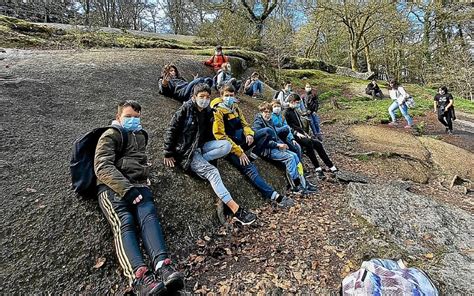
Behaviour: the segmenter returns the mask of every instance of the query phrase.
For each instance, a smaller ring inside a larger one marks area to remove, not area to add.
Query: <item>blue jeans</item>
[[[252,96],[257,93],[262,94],[263,92],[263,83],[259,80],[255,80],[245,92],[246,95]]]
[[[318,115],[316,113],[312,112],[309,116],[310,120],[310,126],[312,131],[315,136],[319,134],[321,134],[320,125],[320,119]]]
[[[227,140],[213,140],[205,143],[202,148],[198,148],[194,153],[190,166],[191,170],[204,179],[206,179],[210,182],[211,186],[216,194],[226,205],[232,198],[229,192],[224,185],[219,172],[217,168],[208,162],[226,156],[230,151],[232,146]]]
[[[411,117],[409,116],[408,112],[408,108],[406,104],[404,103],[400,105],[398,103],[396,100],[394,100],[388,109],[388,111],[391,117],[392,122],[396,122],[396,117],[395,113],[396,109],[399,109],[401,113],[405,118],[409,126],[413,125],[413,121]]]
[[[261,155],[270,159],[278,162],[282,162],[286,167],[286,171],[291,180],[295,180],[300,178],[298,171],[297,166],[300,161],[296,153],[289,150],[281,150],[277,148],[273,148],[275,149],[270,149]]]
[[[240,145],[243,150],[246,151],[253,147],[253,153],[260,155],[263,151],[267,147],[268,143],[271,139],[276,137],[276,134],[272,128],[267,127],[259,130],[255,132],[253,136],[254,140],[251,146],[247,145],[245,138],[244,136],[244,139],[239,139],[239,140],[235,142]]]
[[[247,176],[253,185],[264,197],[272,200],[276,198],[277,192],[269,185],[264,180],[259,173],[257,168],[254,163],[251,162],[250,164],[244,166],[240,164],[240,160],[238,156],[232,153],[227,156],[227,157],[230,162],[234,166],[242,173]]]
[[[143,197],[142,201],[135,205],[123,200],[113,191],[109,187],[99,193],[99,203],[100,207],[111,227],[113,232],[117,257],[126,277],[132,282],[134,278],[134,273],[140,266],[146,266],[139,245],[139,230],[144,246],[155,267],[162,260],[168,258],[167,251],[163,234],[153,199],[151,190],[147,187],[135,187]]]
[[[289,146],[289,150],[297,154],[300,162],[302,159],[302,150],[300,145],[295,141],[293,137],[289,137],[291,131],[290,130],[289,126],[283,126],[281,127],[277,127],[276,129],[278,137],[282,140]]]
[[[190,99],[192,95],[192,93],[194,86],[200,83],[204,83],[209,85],[211,88],[213,85],[213,79],[209,77],[199,77],[199,78],[192,80],[194,81],[189,82],[186,88],[180,90],[176,95],[176,99],[177,99],[182,102],[184,102]]]

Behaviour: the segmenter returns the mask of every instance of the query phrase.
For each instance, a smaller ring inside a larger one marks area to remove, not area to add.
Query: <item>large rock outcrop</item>
[[[330,73],[356,78],[357,79],[368,80],[374,77],[375,73],[373,72],[358,72],[354,71],[350,68],[332,65],[320,60],[308,58],[304,58],[292,56],[284,58],[282,65],[282,69],[312,69],[324,71]]]
[[[388,232],[396,243],[413,255],[422,255],[428,252],[432,252],[442,257],[438,264],[433,264],[427,267],[430,274],[447,295],[467,295],[473,293],[472,284],[472,269],[474,262],[472,251],[474,244],[472,234],[474,230],[474,218],[472,214],[458,208],[440,203],[428,197],[411,193],[397,186],[351,183],[347,188],[347,194],[349,201],[349,205],[368,221],[378,227]]]
[[[178,169],[170,169],[163,166],[162,146],[164,130],[180,102],[158,95],[157,82],[163,65],[170,62],[175,63],[183,75],[189,79],[195,74],[213,76],[212,72],[202,64],[203,57],[188,55],[168,50],[107,50],[84,51],[8,51],[0,65],[3,69],[7,64],[10,82],[2,83],[2,104],[5,111],[3,121],[9,125],[1,125],[2,168],[9,172],[1,174],[0,185],[4,198],[0,206],[2,247],[2,286],[4,290],[25,294],[49,292],[107,294],[112,286],[121,287],[124,281],[115,270],[118,266],[114,251],[112,233],[96,202],[77,201],[69,188],[70,180],[68,167],[72,143],[76,138],[95,127],[108,125],[114,117],[116,104],[123,99],[136,99],[143,105],[143,124],[150,134],[149,155],[153,166],[152,177],[154,196],[170,251],[174,258],[203,233],[211,231],[217,222],[215,202],[216,196],[207,182],[184,174]],[[224,160],[219,160],[218,165],[225,183],[236,200],[245,207],[253,208],[263,203],[262,197],[241,174]],[[280,190],[286,183],[283,172],[262,160],[258,160],[257,165],[266,179]],[[256,111],[253,106],[243,102],[243,110],[251,122]],[[94,269],[97,258],[106,258],[105,265]]]

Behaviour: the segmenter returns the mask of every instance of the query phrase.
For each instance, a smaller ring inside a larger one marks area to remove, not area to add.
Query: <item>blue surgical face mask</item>
[[[142,128],[141,122],[139,117],[124,117],[122,120],[122,126],[125,130],[129,131],[136,132],[140,131]]]
[[[237,99],[236,98],[232,96],[228,96],[227,98],[227,96],[223,98],[223,102],[227,107],[232,108],[235,103],[237,103]]]

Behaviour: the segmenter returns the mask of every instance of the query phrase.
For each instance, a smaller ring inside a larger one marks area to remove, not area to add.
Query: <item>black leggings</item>
[[[320,167],[319,163],[315,154],[315,149],[321,159],[327,167],[332,168],[333,164],[325,150],[322,143],[319,140],[310,138],[300,138],[296,137],[296,141],[300,144],[303,149],[305,153],[310,159],[312,163],[315,167],[316,168]]]
[[[447,110],[443,112],[442,111],[440,108],[438,111],[438,120],[446,127],[450,130],[452,131],[453,127],[452,126],[452,114],[451,110]]]

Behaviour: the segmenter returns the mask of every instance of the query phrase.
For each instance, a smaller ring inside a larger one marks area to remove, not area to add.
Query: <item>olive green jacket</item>
[[[119,131],[113,128],[110,128],[102,134],[96,147],[94,163],[94,170],[97,177],[97,185],[105,184],[122,198],[133,186],[145,186],[149,177],[150,169],[146,153],[146,137],[142,131],[136,133],[128,132],[128,143],[123,155],[117,159],[117,154],[119,154],[121,149],[121,135]]]

